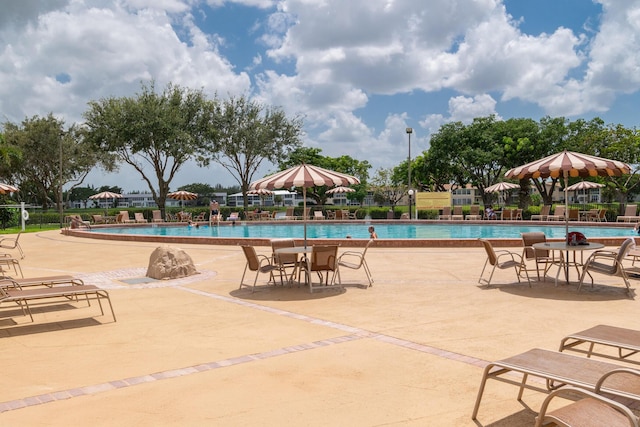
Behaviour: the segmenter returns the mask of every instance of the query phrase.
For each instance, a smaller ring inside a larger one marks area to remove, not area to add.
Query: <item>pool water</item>
[[[556,225],[540,225],[514,224],[508,225],[476,224],[381,224],[373,224],[379,239],[465,239],[488,238],[519,238],[522,232],[542,231],[549,238],[565,238],[565,223]],[[137,235],[238,238],[300,238],[304,236],[303,224],[253,224],[239,223],[235,225],[191,227],[187,226],[164,226],[152,225],[144,227],[114,227],[94,229],[92,231],[103,233]],[[369,237],[368,228],[371,224],[365,223],[350,224],[340,223],[335,224],[329,223],[307,223],[307,237],[329,239],[351,237],[356,239]],[[569,231],[579,231],[587,237],[627,237],[637,235],[632,227],[576,226],[569,224]]]

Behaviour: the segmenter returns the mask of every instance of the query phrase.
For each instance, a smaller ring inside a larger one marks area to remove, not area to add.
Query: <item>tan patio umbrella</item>
[[[273,191],[268,189],[253,189],[255,190],[251,190],[247,191],[247,194],[260,195],[261,205],[263,204],[263,199],[265,196],[269,196],[273,194]]]
[[[499,193],[508,191],[514,189],[520,188],[520,185],[514,183],[504,182],[499,182],[484,189],[485,193],[488,193],[499,192]],[[505,205],[506,203],[506,195],[505,197]]]
[[[336,187],[326,191],[326,194],[338,194],[356,192],[356,190],[352,188],[343,186],[339,186],[337,187]]]
[[[18,192],[20,190],[16,187],[8,184],[2,183],[0,183],[0,194],[9,194],[14,192]]]
[[[116,198],[123,198],[122,194],[113,192],[105,191],[89,196],[89,199],[113,199],[114,202]],[[105,216],[107,216],[107,209],[105,209]]]
[[[604,185],[602,184],[590,181],[581,181],[577,183],[572,185],[567,188],[567,191],[573,191],[575,192],[574,197],[577,195],[578,191],[583,191],[591,189],[604,187]]]
[[[198,198],[198,194],[182,190],[178,191],[167,194],[167,198],[168,197],[175,200],[180,200],[181,202],[181,207],[183,207],[183,204],[184,200],[194,200]]]
[[[617,176],[630,173],[631,169],[629,165],[623,162],[588,155],[565,150],[563,151],[533,162],[511,169],[505,173],[505,177],[513,179],[540,178],[555,178],[564,177],[565,204],[565,221],[566,239],[568,239],[568,181],[569,177]]]
[[[302,187],[303,191],[303,212],[306,212],[306,188],[316,186],[346,186],[360,183],[359,179],[353,176],[329,170],[313,165],[302,164],[251,183],[249,187],[251,190],[268,189],[272,190],[276,189],[296,187]],[[303,219],[304,227],[304,244],[306,248],[307,232],[307,219],[305,214]]]

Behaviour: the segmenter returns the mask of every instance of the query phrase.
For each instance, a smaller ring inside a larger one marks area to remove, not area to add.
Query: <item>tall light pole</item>
[[[408,169],[408,187],[409,209],[409,219],[412,220],[412,214],[411,209],[412,211],[411,200],[413,193],[411,189],[411,135],[413,131],[412,127],[407,127],[406,132],[408,135],[408,165],[407,163]]]
[[[63,178],[62,180],[63,166],[63,140],[64,134],[60,131],[59,152],[59,175],[58,180],[59,178],[58,187],[59,204],[60,226],[62,230],[64,223],[63,218],[62,189],[62,184]]]

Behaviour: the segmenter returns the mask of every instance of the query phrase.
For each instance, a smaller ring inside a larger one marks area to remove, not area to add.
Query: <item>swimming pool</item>
[[[475,239],[479,238],[500,239],[519,239],[522,232],[541,231],[549,238],[563,238],[565,234],[564,222],[556,225],[518,224],[470,224],[464,223],[430,224],[392,223],[383,222],[377,223],[360,222],[356,223],[307,223],[307,238],[312,239],[344,239],[348,236],[354,239],[367,239],[369,235],[367,230],[369,225],[374,225],[379,239]],[[284,238],[302,238],[304,234],[303,223],[290,224],[254,224],[240,223],[235,225],[189,227],[185,225],[178,226],[172,225],[165,226],[153,225],[138,227],[116,227],[94,228],[90,232],[123,235],[176,237],[213,238],[235,239],[240,238],[261,239]],[[590,226],[579,224],[569,224],[569,231],[581,231],[587,238],[606,237],[624,238],[636,235],[632,226],[619,227],[609,226]]]

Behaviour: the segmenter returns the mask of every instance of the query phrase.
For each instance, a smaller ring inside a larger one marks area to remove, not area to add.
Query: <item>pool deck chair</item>
[[[255,292],[258,277],[260,273],[265,273],[271,276],[273,272],[281,268],[277,265],[272,264],[270,259],[266,256],[257,254],[254,247],[252,246],[243,245],[242,248],[247,261],[245,267],[241,280],[239,288],[247,287],[251,288],[251,292]],[[244,279],[248,270],[256,272],[253,284],[244,283]]]
[[[578,291],[581,289],[584,281],[585,275],[589,274],[593,287],[593,278],[590,273],[595,272],[612,276],[620,275],[625,283],[627,295],[631,293],[628,276],[622,262],[634,244],[634,238],[629,238],[625,240],[617,251],[603,250],[598,250],[592,253],[587,259],[582,269]]]
[[[153,210],[152,213],[152,222],[163,222],[162,216],[160,210]]]
[[[626,360],[627,362],[640,364],[640,361],[633,360],[628,358],[640,352],[640,331],[607,325],[598,325],[591,328],[575,333],[568,335],[561,340],[559,351],[567,350],[579,353],[586,354],[588,358],[593,355],[618,360]],[[617,356],[610,353],[594,352],[594,348],[596,344],[600,346],[612,347],[617,349]]]
[[[25,255],[19,243],[19,239],[22,233],[23,232],[19,232],[15,237],[8,237],[0,238],[0,248],[5,249],[16,249],[20,252],[21,259],[24,259]]]
[[[462,220],[464,219],[462,207],[458,205],[453,207],[453,212],[451,216],[451,220]]]
[[[308,283],[310,293],[312,293],[314,289],[322,289],[338,287],[342,289],[342,284],[335,285],[335,278],[337,274],[339,277],[339,266],[337,260],[338,245],[332,245],[322,246],[320,245],[313,245],[310,256],[307,260],[307,285]],[[320,279],[320,284],[314,284],[312,279],[311,272],[316,272]],[[326,274],[325,282],[323,285],[323,273]],[[329,280],[329,276],[333,271],[333,276],[331,280]]]
[[[535,214],[531,216],[531,220],[539,220],[543,221],[547,220],[547,219],[549,215],[551,206],[549,205],[544,205],[541,209],[539,214]]]
[[[451,220],[452,215],[451,214],[451,207],[449,206],[445,206],[442,208],[442,212],[439,216],[438,219],[441,220]]]
[[[470,213],[464,218],[467,220],[482,220],[482,215],[480,211],[480,206],[478,205],[471,205],[470,208]]]
[[[362,268],[365,272],[369,283],[369,287],[372,287],[373,281],[370,270],[368,266],[365,258],[367,250],[373,243],[375,239],[370,239],[362,252],[352,251],[344,251],[338,258],[338,266],[341,268],[347,268],[356,270]],[[341,282],[340,271],[338,270],[337,276],[339,284]]]
[[[71,301],[77,301],[81,297],[86,300],[87,304],[91,305],[90,300],[97,300],[102,314],[104,315],[102,303],[102,298],[108,301],[112,316],[115,323],[116,317],[110,299],[108,292],[93,285],[67,285],[65,286],[41,287],[28,289],[14,288],[5,288],[0,286],[0,304],[7,302],[12,302],[18,304],[21,308],[24,315],[28,314],[32,322],[34,321],[31,309],[29,303],[38,300],[52,300],[47,304],[67,304]]]
[[[519,388],[517,398],[520,402],[525,388],[536,391],[547,393],[565,385],[573,386],[599,393],[631,399],[635,401],[640,401],[640,371],[606,362],[558,352],[535,348],[523,353],[498,361],[489,363],[484,370],[477,397],[471,419],[476,420],[486,384],[489,379],[515,385]],[[542,379],[545,382],[538,382],[526,383],[530,376]],[[517,378],[517,374],[522,374],[521,380]]]
[[[593,427],[607,426],[612,427],[639,427],[639,418],[628,408],[620,403],[593,392],[574,387],[568,386],[551,392],[544,401],[537,417],[535,426],[540,427],[552,423],[557,426],[572,427],[570,426]],[[574,399],[578,396],[578,400],[563,407],[548,412],[550,402],[557,397],[567,399]]]
[[[637,215],[637,205],[627,205],[625,209],[625,211],[624,215],[621,215],[617,216],[617,222],[637,222],[640,220],[640,216]]]
[[[541,279],[540,268],[543,264],[542,275],[542,279],[545,280],[548,271],[554,263],[560,262],[560,260],[555,261],[553,251],[545,250],[537,250],[533,248],[533,244],[546,242],[546,235],[542,232],[525,232],[520,234],[524,245],[522,256],[523,262],[521,270],[534,271],[536,272],[538,282]],[[534,260],[535,264],[535,269],[527,269],[526,260]]]
[[[82,285],[85,283],[80,279],[70,275],[57,275],[53,276],[42,276],[27,278],[14,278],[6,276],[4,277],[0,277],[0,287],[11,288],[9,287],[20,288],[39,286],[53,287],[55,285],[65,284],[66,285]]]
[[[489,240],[480,238],[479,240],[484,247],[487,254],[487,258],[480,276],[478,283],[482,284],[484,281],[487,286],[491,286],[491,280],[496,268],[501,269],[508,269],[513,268],[519,283],[520,281],[521,270],[525,272],[530,288],[531,285],[527,270],[522,268],[523,260],[521,256],[517,253],[505,250],[500,250],[496,251]],[[487,279],[482,278],[488,265],[492,266],[490,277]]]
[[[552,221],[563,221],[565,218],[565,207],[564,205],[560,205],[555,208],[554,213],[547,216],[547,220]]]

